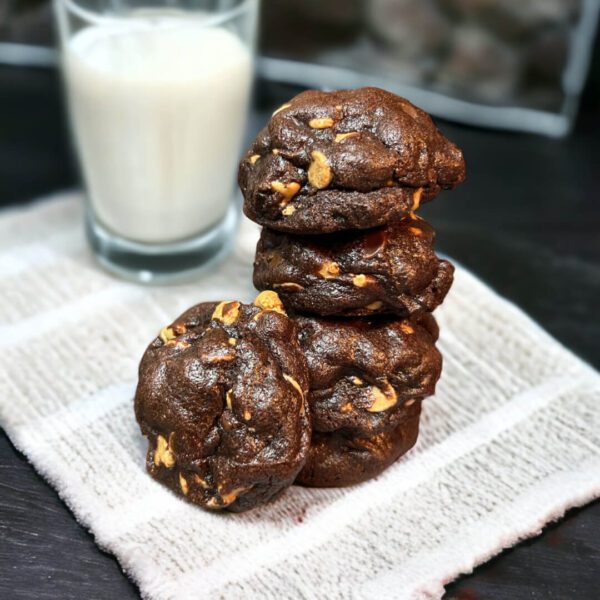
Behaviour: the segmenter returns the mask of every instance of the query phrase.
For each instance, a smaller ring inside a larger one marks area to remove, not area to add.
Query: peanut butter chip
[[[251,164],[255,164],[260,158],[260,155],[258,154],[254,154],[256,155],[252,155],[249,159],[249,161]]]
[[[304,394],[301,387],[297,381],[293,377],[289,375],[284,373],[283,375],[284,379],[290,383],[300,395],[301,398],[300,415],[304,417],[305,411],[304,401],[305,402]]]
[[[210,486],[207,481],[198,475],[194,473],[194,481],[204,489],[208,489],[211,487]]]
[[[235,338],[229,338],[228,340],[228,344],[233,347],[235,347],[237,344],[237,339]]]
[[[288,205],[282,210],[282,214],[285,216],[289,216],[293,214],[296,210],[296,208],[292,205]]]
[[[309,127],[316,129],[324,129],[332,127],[334,123],[333,119],[329,117],[323,118],[314,118],[309,121]]]
[[[272,311],[287,315],[284,306],[276,292],[268,290],[265,290],[258,295],[254,301],[254,305],[265,311]]]
[[[226,325],[230,325],[236,322],[239,316],[239,312],[240,302],[236,301],[225,301],[217,305],[212,315],[212,319],[220,321]]]
[[[317,189],[323,189],[328,187],[331,183],[333,179],[333,174],[326,157],[321,151],[312,151],[311,156],[312,160],[308,169],[308,179],[310,184]]]
[[[300,184],[296,182],[290,182],[286,183],[279,181],[273,181],[271,184],[271,188],[276,192],[280,194],[283,198],[283,206],[287,205],[293,197],[297,194],[300,189]]]
[[[360,378],[356,376],[353,376],[351,380],[354,385],[361,385],[363,384],[363,380]]]
[[[187,329],[185,325],[180,323],[172,326],[173,331],[178,335],[182,335],[182,334],[186,333]]]
[[[368,285],[368,283],[372,282],[372,278],[363,274],[358,274],[353,277],[352,280],[353,285],[357,287],[362,288]]]
[[[340,412],[344,413],[345,414],[353,411],[353,406],[351,402],[347,402],[340,408]]]
[[[285,282],[283,283],[273,284],[274,289],[275,288],[280,288],[286,291],[300,291],[304,289],[305,288],[301,285],[293,282]]]
[[[199,357],[205,362],[211,364],[217,364],[223,362],[230,362],[236,359],[236,355],[235,351],[228,345],[225,349],[225,353],[222,349],[218,349],[214,352],[202,353]]]
[[[187,481],[181,473],[179,475],[179,483],[182,491],[184,495],[187,495],[189,491],[189,486]]]
[[[252,417],[251,411],[245,410],[243,414],[244,419],[247,421],[249,421]]]
[[[367,309],[373,311],[374,311],[378,310],[382,308],[383,304],[381,301],[376,301],[366,306]]]
[[[335,139],[334,138],[335,143],[339,143],[344,140],[348,138],[351,138],[359,136],[359,132],[349,132],[345,133],[340,133],[336,134]]]
[[[340,267],[338,263],[329,261],[326,261],[321,267],[318,272],[320,276],[326,279],[334,278],[340,274]]]
[[[174,330],[170,327],[165,327],[160,330],[159,336],[160,338],[165,344],[176,337]]]
[[[190,343],[189,342],[173,339],[168,341],[165,345],[165,346],[178,348],[183,349],[190,347]]]
[[[221,493],[221,498],[224,506],[232,504],[242,492],[246,491],[248,488],[241,487],[233,490],[225,494]]]
[[[175,458],[172,452],[169,447],[169,443],[167,441],[161,434],[157,436],[156,448],[154,454],[154,462],[155,466],[160,466],[161,464],[167,468],[172,468],[175,463]]]
[[[296,390],[300,395],[303,400],[304,398],[304,394],[301,387],[297,381],[291,376],[287,374],[283,374],[284,379],[290,383]]]
[[[206,504],[206,507],[210,509],[217,509],[221,508],[221,505],[216,497],[212,497]]]
[[[400,323],[400,330],[409,335],[414,333],[414,330],[412,326],[405,322]]]
[[[416,189],[413,195],[413,205],[411,211],[415,211],[419,208],[422,195],[423,191],[423,187]]]
[[[372,403],[366,410],[370,412],[381,412],[390,408],[396,404],[397,400],[397,395],[394,389],[388,384],[384,391],[375,386],[372,386],[371,391]]]
[[[283,110],[290,107],[291,105],[291,103],[286,103],[282,105],[272,113],[272,116],[274,116]]]

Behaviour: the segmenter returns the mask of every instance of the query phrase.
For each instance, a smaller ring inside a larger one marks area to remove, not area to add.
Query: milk
[[[209,229],[224,218],[230,205],[251,80],[251,53],[236,36],[223,28],[203,27],[201,21],[167,16],[153,19],[135,18],[108,22],[83,29],[72,37],[65,48],[64,59],[72,120],[88,194],[97,218],[109,230],[130,240],[147,243],[171,242],[184,239]]]

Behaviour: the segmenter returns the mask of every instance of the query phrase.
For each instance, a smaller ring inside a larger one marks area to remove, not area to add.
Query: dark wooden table
[[[557,338],[595,366],[600,366],[598,306],[600,299],[600,114],[588,110],[581,116],[574,136],[562,141],[441,124],[442,129],[465,150],[469,173],[467,183],[451,194],[444,194],[422,212],[437,227],[439,248],[478,274],[498,291],[518,304]],[[122,599],[139,597],[138,592],[121,571],[115,559],[95,547],[92,536],[77,524],[66,506],[2,433],[0,437],[0,599]],[[561,522],[546,527],[541,535],[505,552],[448,587],[447,597],[465,599],[560,599],[595,600],[600,598],[600,501],[569,512]],[[54,72],[0,68],[0,204],[18,203],[74,184],[76,177],[71,163],[57,77]],[[250,128],[251,136],[268,116],[268,110],[296,92],[288,87],[261,85]]]

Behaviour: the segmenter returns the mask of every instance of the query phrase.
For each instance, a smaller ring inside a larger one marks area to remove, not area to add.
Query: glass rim
[[[84,8],[78,4],[77,0],[54,0],[55,3],[63,5],[66,10],[91,23],[97,24],[106,23],[115,23],[122,22],[126,17],[115,15],[117,16],[104,15],[98,12]],[[211,27],[220,25],[237,17],[252,9],[258,5],[259,0],[240,0],[238,5],[221,13],[208,14],[210,15],[206,18],[197,23],[203,27]]]

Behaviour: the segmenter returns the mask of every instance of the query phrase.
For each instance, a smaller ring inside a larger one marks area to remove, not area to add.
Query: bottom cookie
[[[378,475],[414,446],[418,438],[421,401],[417,400],[405,406],[406,418],[392,430],[382,432],[372,436],[351,436],[341,430],[329,433],[314,432],[307,460],[295,483],[301,485],[317,487],[341,487],[361,483]]]

